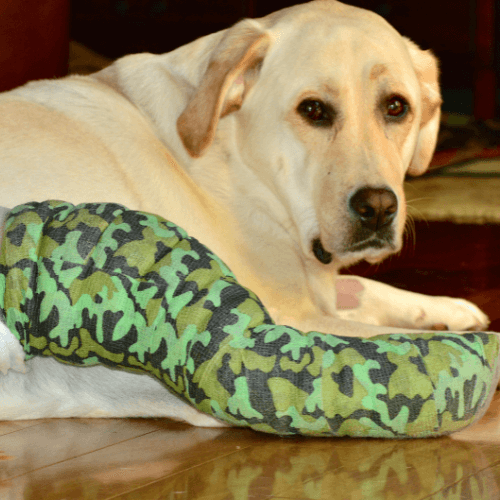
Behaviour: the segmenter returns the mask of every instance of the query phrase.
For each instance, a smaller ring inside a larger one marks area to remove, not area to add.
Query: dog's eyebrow
[[[411,107],[413,106],[413,102],[412,93],[406,85],[398,79],[394,79],[388,76],[389,77],[384,78],[379,81],[377,96],[381,101],[386,99],[390,96],[395,94],[403,96],[407,100]]]
[[[298,95],[300,101],[304,98],[311,98],[314,96],[321,99],[327,100],[332,97],[339,97],[340,93],[339,89],[335,87],[333,83],[325,82],[320,83],[306,88]]]
[[[372,68],[369,76],[370,80],[374,80],[378,78],[381,75],[387,72],[388,70],[387,66],[384,64],[375,64]]]
[[[329,82],[323,82],[319,87],[319,88],[325,95],[325,96],[337,98],[340,96],[340,91],[336,85],[332,82],[331,81]]]

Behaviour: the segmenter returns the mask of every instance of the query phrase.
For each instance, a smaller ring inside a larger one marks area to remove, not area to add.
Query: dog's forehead
[[[365,23],[369,22],[374,23],[388,24],[381,16],[371,11],[350,5],[345,4],[336,0],[316,0],[288,7],[272,13],[259,20],[269,28],[281,24],[294,22],[305,23],[314,18],[331,19],[350,18],[354,21],[362,20]]]
[[[373,12],[343,4],[333,0],[318,0],[279,11],[265,18],[266,31],[273,41],[271,51],[275,53],[278,59],[287,60],[289,65],[306,67],[312,65],[326,71],[332,62],[336,65],[343,62],[352,68],[369,65],[382,64],[389,66],[391,71],[397,71],[398,64],[402,71],[412,67],[409,53],[401,35],[383,18]]]
[[[352,29],[354,33],[364,33],[373,37],[399,37],[398,32],[381,16],[371,11],[342,3],[335,0],[317,0],[294,6],[280,10],[260,19],[261,24],[271,32],[281,34],[288,31],[297,35],[314,33],[318,35],[327,36],[337,32],[336,28]]]
[[[370,86],[377,84],[395,87],[406,87],[410,93],[418,92],[418,83],[410,55],[402,37],[393,29],[383,32],[371,30],[359,24],[347,22],[330,23],[322,21],[301,26],[287,33],[281,31],[274,41],[263,71],[270,70],[272,78],[280,78],[289,85],[300,87],[316,83],[335,88],[342,86],[358,86],[364,82]],[[280,68],[279,76],[275,68]]]

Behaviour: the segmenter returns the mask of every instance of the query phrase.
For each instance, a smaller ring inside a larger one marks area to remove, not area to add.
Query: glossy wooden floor
[[[195,428],[169,421],[152,420],[50,420],[16,423],[0,423],[0,479],[0,498],[9,500],[102,499],[234,500],[257,499],[364,499],[368,500],[403,499],[491,500],[500,498],[500,443],[497,432],[490,433],[493,427],[498,431],[500,419],[500,397],[497,397],[488,413],[480,424],[451,438],[395,441],[383,440],[280,438],[237,429],[220,430]]]
[[[0,500],[145,499],[186,500],[306,499],[316,500],[357,499],[376,500],[500,500],[500,391],[488,411],[477,425],[450,437],[424,440],[382,440],[279,438],[246,430],[233,429],[221,430],[196,428],[166,420],[50,420],[0,423]],[[417,226],[417,246],[378,268],[377,275],[382,280],[415,290],[469,297],[483,307],[493,320],[492,329],[500,330],[500,228],[445,225]],[[374,270],[359,265],[356,271],[370,276]]]

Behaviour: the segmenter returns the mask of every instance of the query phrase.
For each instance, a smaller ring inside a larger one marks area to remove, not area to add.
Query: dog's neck
[[[149,119],[157,135],[178,163],[205,192],[207,196],[213,198],[249,227],[256,225],[262,227],[258,220],[264,217],[272,217],[272,226],[276,228],[276,232],[268,236],[275,241],[281,238],[291,238],[296,240],[293,224],[286,209],[276,196],[264,184],[239,155],[234,132],[234,118],[231,114],[220,120],[214,141],[205,153],[197,159],[189,155],[180,138],[176,126],[177,120],[203,77],[209,61],[210,49],[222,37],[223,31],[195,41],[172,52],[158,56],[142,54],[125,57],[106,69],[94,75],[94,78],[116,89],[137,106]],[[158,106],[158,102],[165,102],[165,92],[169,93],[169,109],[164,109]],[[138,85],[130,84],[125,89],[119,83],[129,80],[142,82]],[[139,86],[146,86],[148,90],[147,97],[137,92]],[[249,213],[248,207],[254,207],[254,213]],[[234,168],[235,163],[239,163],[239,169]],[[196,65],[188,62],[197,61]],[[210,168],[217,164],[217,169]],[[250,193],[248,186],[253,186]]]

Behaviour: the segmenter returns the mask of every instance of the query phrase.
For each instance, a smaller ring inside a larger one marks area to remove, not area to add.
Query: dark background
[[[402,34],[409,37],[423,48],[431,48],[441,60],[444,111],[472,114],[474,109],[474,90],[477,85],[476,99],[495,99],[494,111],[476,110],[484,115],[478,118],[491,118],[484,113],[500,115],[498,88],[492,81],[494,68],[499,67],[500,15],[497,11],[497,24],[493,19],[496,0],[353,0],[347,3],[372,10],[383,16]],[[71,4],[71,37],[87,45],[96,51],[113,58],[129,53],[145,51],[159,53],[168,51],[204,35],[226,28],[243,17],[260,17],[279,9],[298,3],[292,0],[219,0],[212,1],[160,0],[73,0]],[[492,84],[496,87],[496,92],[491,91]],[[496,82],[500,80],[497,69]],[[492,108],[491,102],[485,106]]]
[[[291,0],[21,0],[0,0],[0,90],[8,90],[31,80],[65,75],[68,68],[68,55],[70,38],[112,59],[131,53],[144,52],[163,53],[202,36],[228,27],[243,17],[258,17],[298,2]],[[498,85],[500,78],[500,4],[498,0],[351,0],[351,4],[373,10],[383,16],[401,33],[411,38],[423,48],[432,48],[441,61],[444,111],[473,115],[480,120],[500,116]]]

